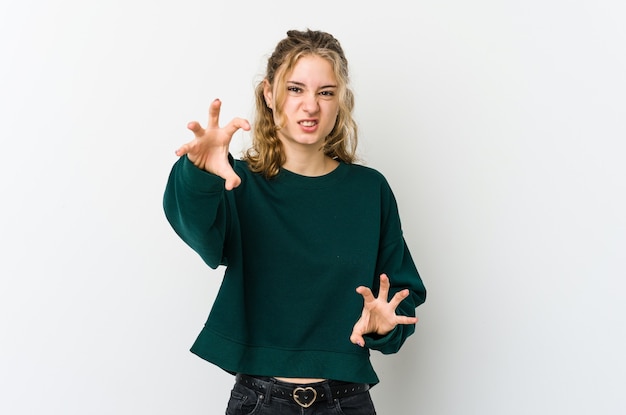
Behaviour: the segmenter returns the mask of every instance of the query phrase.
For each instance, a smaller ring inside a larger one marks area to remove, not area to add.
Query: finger
[[[248,121],[248,120],[241,118],[235,118],[229,122],[224,128],[225,132],[229,135],[232,136],[238,131],[236,130],[242,129],[246,131],[249,131],[251,127]]]
[[[401,324],[405,325],[410,324],[415,324],[418,322],[418,318],[417,317],[401,316],[397,316],[396,321],[397,324]]]
[[[196,137],[200,137],[204,134],[204,130],[200,125],[198,122],[194,121],[187,123],[187,128],[193,132]]]
[[[221,101],[219,99],[215,99],[211,104],[209,108],[209,121],[207,127],[210,128],[219,128],[219,117],[221,105]]]
[[[393,297],[389,302],[389,303],[394,309],[397,308],[402,301],[409,296],[409,291],[407,288],[396,293]]]
[[[384,273],[380,275],[380,285],[379,290],[378,297],[385,300],[386,301],[388,297],[390,285],[389,277]]]
[[[363,286],[359,286],[356,290],[356,292],[360,294],[363,298],[365,302],[368,302],[375,301],[375,298],[370,288]]]

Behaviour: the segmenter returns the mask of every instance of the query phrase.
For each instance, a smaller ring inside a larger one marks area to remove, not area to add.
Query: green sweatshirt
[[[283,169],[275,178],[269,180],[249,170],[245,162],[231,159],[242,185],[229,192],[224,189],[224,180],[196,167],[184,155],[173,165],[164,196],[165,215],[176,232],[211,268],[226,266],[222,283],[205,325],[191,349],[193,353],[231,373],[238,372],[262,376],[322,378],[376,384],[379,380],[370,362],[370,348],[388,354],[397,352],[408,336],[415,331],[414,325],[401,325],[385,336],[367,336],[365,347],[352,344],[349,338],[363,307],[363,298],[354,290],[361,285],[368,286],[377,294],[380,273],[386,273],[391,281],[390,297],[400,289],[409,288],[411,293],[398,307],[396,314],[414,316],[416,307],[425,301],[426,291],[404,240],[395,199],[386,179],[374,169],[360,165],[342,163],[331,173],[318,177],[302,176]]]

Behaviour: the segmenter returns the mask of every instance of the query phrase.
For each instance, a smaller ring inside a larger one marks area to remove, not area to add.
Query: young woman
[[[207,321],[191,351],[237,377],[226,410],[227,415],[247,414],[376,414],[368,389],[379,381],[370,361],[370,350],[394,354],[415,329],[415,308],[425,301],[426,291],[403,237],[397,206],[390,186],[380,172],[356,163],[357,127],[352,115],[354,100],[349,86],[348,63],[339,42],[325,31],[290,31],[269,57],[265,79],[256,87],[256,117],[253,126],[245,119],[235,118],[223,127],[219,126],[220,100],[212,101],[206,128],[193,121],[188,126],[195,138],[180,147],[166,189],[163,208],[174,230],[212,268],[226,266],[224,278]],[[228,148],[235,131],[252,129],[253,142],[240,161],[233,158]]]

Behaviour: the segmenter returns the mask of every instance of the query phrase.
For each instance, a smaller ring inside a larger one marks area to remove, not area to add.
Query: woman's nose
[[[303,107],[306,112],[310,113],[314,113],[318,111],[319,109],[318,97],[317,94],[308,94],[304,96],[303,101]]]

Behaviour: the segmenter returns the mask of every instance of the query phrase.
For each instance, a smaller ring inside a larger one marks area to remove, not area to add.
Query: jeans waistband
[[[282,382],[270,377],[253,376],[242,374],[236,374],[236,382],[256,391],[262,394],[268,394],[272,397],[291,399],[300,406],[306,408],[312,405],[316,402],[324,400],[328,401],[361,393],[368,391],[370,386],[366,383],[349,383],[333,381],[325,381],[308,384],[302,384]]]

